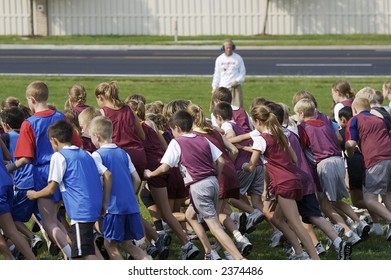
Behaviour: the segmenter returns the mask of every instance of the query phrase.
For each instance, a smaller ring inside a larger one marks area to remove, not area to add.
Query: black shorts
[[[309,217],[321,217],[322,215],[317,198],[315,194],[311,194],[307,195],[304,195],[302,199],[298,201],[297,200],[298,211],[302,218],[302,221],[307,224],[311,224],[309,220]]]
[[[94,239],[93,234],[94,222],[89,222],[85,223],[78,223],[72,224],[69,233],[70,238],[72,242],[71,249],[71,258],[81,258],[85,256],[91,255],[95,255]]]

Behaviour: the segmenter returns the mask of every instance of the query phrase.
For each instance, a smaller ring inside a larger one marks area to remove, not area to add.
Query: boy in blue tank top
[[[31,231],[25,224],[31,219],[33,213],[37,213],[38,211],[36,201],[29,200],[26,195],[27,190],[34,188],[34,183],[32,169],[32,164],[28,164],[16,170],[12,173],[14,181],[14,191],[13,206],[11,212],[13,219],[18,230],[28,238],[32,249],[35,255],[38,255],[38,250],[43,244],[42,239]],[[19,137],[19,133],[22,122],[25,120],[25,114],[19,107],[12,107],[4,110],[0,114],[1,122],[5,132],[1,137],[10,152],[12,158],[11,162],[15,161],[14,153],[17,141]]]
[[[14,151],[15,162],[7,165],[7,170],[10,172],[20,168],[30,163],[33,165],[34,190],[38,191],[46,186],[49,172],[49,167],[53,149],[47,136],[47,130],[50,124],[57,120],[64,120],[65,118],[63,114],[49,108],[48,104],[49,92],[48,86],[43,81],[34,81],[27,86],[26,91],[26,96],[29,107],[33,115],[25,120],[21,125],[19,137]],[[52,196],[38,199],[37,202],[38,208],[42,218],[42,225],[52,241],[55,241],[63,253],[65,258],[70,258],[71,254],[71,249],[67,241],[66,230],[57,217],[58,209],[58,204],[61,199],[60,191],[56,191]],[[72,142],[78,146],[82,145],[81,141],[77,134],[73,132]]]
[[[127,152],[112,142],[113,126],[109,118],[102,116],[98,116],[93,119],[90,124],[89,133],[93,144],[98,148],[92,155],[97,163],[102,164],[108,168],[112,174],[112,186],[105,214],[102,221],[102,231],[104,238],[104,245],[111,259],[123,259],[117,244],[121,244],[125,251],[136,259],[142,260],[146,260],[150,259],[147,253],[133,243],[133,240],[139,240],[144,237],[144,233],[139,206],[135,194],[141,183],[141,180]]]
[[[106,207],[111,188],[111,173],[103,165],[96,163],[89,153],[71,144],[72,140],[73,128],[71,124],[64,120],[58,120],[51,124],[48,129],[48,137],[55,153],[51,156],[48,180],[48,185],[39,191],[28,190],[27,195],[29,199],[37,199],[53,195],[59,188],[69,218],[71,227],[69,233],[70,238],[72,242],[71,251],[71,257],[75,259],[98,259],[95,250],[93,231],[94,225],[98,220],[106,211]],[[101,174],[103,178],[103,189],[100,179]]]
[[[20,251],[26,259],[36,260],[35,256],[29,246],[27,242],[21,235],[18,231],[12,218],[11,212],[13,201],[13,181],[4,164],[3,165],[4,160],[8,160],[12,158],[8,150],[2,140],[0,138],[0,227],[3,231],[5,236],[7,236],[15,245]],[[1,249],[5,257],[9,259],[13,259],[13,257],[8,249],[3,237],[1,237],[0,240]]]

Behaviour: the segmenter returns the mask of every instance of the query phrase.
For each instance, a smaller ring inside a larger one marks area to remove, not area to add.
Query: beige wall
[[[157,35],[182,36],[205,35],[254,35],[263,33],[266,13],[265,9],[267,0],[31,0],[0,0],[0,35],[31,35],[33,31],[35,35],[130,35]],[[391,34],[391,0],[270,0],[267,15],[266,33],[274,35],[319,34]],[[43,11],[38,11],[38,7],[44,7]],[[31,1],[34,5],[31,13]]]

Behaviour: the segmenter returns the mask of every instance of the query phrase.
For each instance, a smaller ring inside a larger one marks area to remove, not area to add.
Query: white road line
[[[372,64],[276,64],[277,67],[372,67]]]

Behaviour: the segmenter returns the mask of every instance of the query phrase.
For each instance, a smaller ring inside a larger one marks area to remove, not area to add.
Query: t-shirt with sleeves
[[[180,163],[181,172],[186,186],[188,186],[204,179],[210,176],[216,176],[215,161],[223,154],[218,148],[205,138],[192,133],[189,133],[172,140],[169,144],[161,161],[161,162],[173,167]]]
[[[347,140],[353,140],[357,142],[363,155],[366,169],[383,160],[391,160],[391,139],[388,133],[384,119],[374,115],[367,111],[362,111],[348,121],[345,135]]]
[[[102,208],[103,190],[100,180],[100,176],[108,169],[101,164],[95,162],[91,155],[87,152],[75,146],[67,146],[59,151],[54,153],[51,158],[49,171],[48,182],[53,181],[57,182],[62,196],[67,213],[72,223],[79,222],[94,222],[98,220]]]

